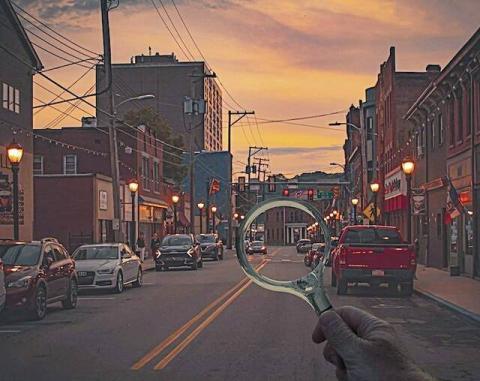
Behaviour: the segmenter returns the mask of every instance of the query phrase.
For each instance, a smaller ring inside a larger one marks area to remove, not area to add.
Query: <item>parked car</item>
[[[343,229],[337,247],[334,251],[332,266],[332,286],[337,286],[337,294],[346,294],[349,283],[368,283],[372,286],[386,283],[393,289],[397,289],[399,284],[404,295],[411,295],[413,290],[413,281],[416,268],[416,258],[413,246],[404,242],[398,228],[390,226],[362,225],[353,225]]]
[[[80,290],[91,289],[107,289],[119,293],[123,293],[125,285],[131,284],[135,287],[141,287],[143,283],[143,273],[140,259],[131,249],[128,245],[120,243],[106,243],[100,244],[83,245],[76,249],[73,255],[76,265]]]
[[[264,243],[263,241],[253,241],[249,246],[247,252],[247,253],[251,255],[256,253],[260,253],[264,255],[268,254],[267,253],[267,248]]]
[[[172,267],[190,267],[193,271],[203,267],[202,253],[192,234],[176,234],[174,235],[169,235],[163,238],[161,245],[156,254],[155,261],[156,271],[167,270]]]
[[[64,248],[56,239],[49,238],[41,241],[23,242],[5,240],[0,242],[0,257],[2,261],[5,274],[6,296],[6,310],[25,310],[31,319],[40,320],[44,318],[47,312],[47,305],[56,302],[61,302],[65,309],[74,309],[77,304],[78,279],[75,269],[75,263]]]
[[[305,254],[304,258],[304,262],[305,266],[309,267],[312,266],[314,255],[322,248],[320,247],[324,244],[318,243],[313,243],[311,249]]]
[[[6,301],[6,292],[5,285],[4,268],[2,259],[0,257],[0,312],[4,309]]]
[[[327,256],[324,255],[323,259],[324,261],[324,265],[328,267],[331,266],[331,260],[333,257],[333,253],[334,251],[337,247],[339,238],[337,237],[331,237],[330,246],[330,254]]]
[[[210,258],[216,261],[223,260],[224,256],[224,249],[223,244],[216,234],[200,234],[195,237],[200,247],[201,254],[203,259]]]
[[[297,253],[306,253],[311,249],[312,241],[309,239],[301,239],[297,241],[296,248]]]

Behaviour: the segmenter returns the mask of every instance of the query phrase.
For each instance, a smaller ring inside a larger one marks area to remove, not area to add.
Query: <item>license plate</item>
[[[87,272],[83,271],[81,271],[76,274],[79,274],[77,275],[81,277],[85,277],[87,276]]]
[[[372,270],[372,276],[384,276],[384,270]]]

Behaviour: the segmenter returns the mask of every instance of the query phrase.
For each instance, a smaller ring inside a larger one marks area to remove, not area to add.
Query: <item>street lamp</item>
[[[238,213],[234,213],[233,217],[234,217],[235,220],[237,220],[239,216],[239,214]]]
[[[374,195],[374,223],[376,226],[377,222],[377,194],[379,190],[380,186],[379,182],[375,180],[370,184],[370,188],[372,192]]]
[[[351,202],[353,206],[354,217],[353,219],[354,221],[354,225],[356,225],[357,221],[357,206],[359,202],[359,199],[355,197],[356,198],[352,198]]]
[[[131,179],[128,184],[129,189],[131,193],[132,215],[131,239],[131,246],[135,251],[136,237],[136,228],[135,209],[136,211],[135,199],[136,193],[138,190],[139,185],[137,180],[135,179]]]
[[[406,177],[407,187],[407,232],[408,242],[411,243],[412,235],[411,229],[412,225],[411,200],[411,187],[412,175],[415,168],[415,163],[409,156],[402,161],[402,169]]]
[[[178,195],[173,195],[172,198],[173,207],[174,217],[174,234],[177,234],[177,203],[179,202],[180,198]]]
[[[203,227],[202,226],[203,222],[202,221],[202,215],[203,209],[205,206],[206,205],[202,202],[199,202],[197,205],[197,206],[199,210],[199,219],[200,225],[199,223],[200,230],[200,234],[202,234]]]
[[[23,156],[24,151],[22,146],[14,141],[16,140],[14,139],[7,148],[7,155],[11,166],[13,178],[13,230],[14,240],[19,240],[19,194],[18,180],[19,166]]]
[[[240,217],[241,220],[244,220],[245,218],[244,214],[243,216],[242,214]]]
[[[214,205],[211,207],[212,217],[213,233],[215,233],[215,225],[216,221],[215,221],[217,209],[218,208]]]

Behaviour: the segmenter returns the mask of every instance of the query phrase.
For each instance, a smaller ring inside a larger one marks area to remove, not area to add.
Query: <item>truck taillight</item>
[[[341,247],[339,251],[339,264],[342,265],[346,265],[346,252],[345,248]]]
[[[0,272],[3,272],[4,268],[3,270],[3,263],[0,259]]]
[[[411,258],[410,263],[410,265],[414,266],[415,264],[416,266],[416,259],[415,258]]]

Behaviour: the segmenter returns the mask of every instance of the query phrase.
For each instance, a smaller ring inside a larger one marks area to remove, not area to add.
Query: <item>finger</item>
[[[324,348],[323,353],[325,360],[334,365],[338,368],[345,369],[345,365],[343,361],[337,353],[330,343],[327,343]]]
[[[373,330],[384,327],[388,327],[389,324],[383,320],[380,319],[369,313],[354,307],[350,306],[345,306],[343,307],[339,307],[336,311],[337,313],[345,322],[358,336],[362,338],[366,338]]]
[[[351,329],[345,322],[339,314],[332,310],[329,310],[320,315],[319,321],[312,336],[313,340],[318,343],[326,339],[333,347],[340,356],[340,357],[344,358],[349,355],[358,342],[358,338]]]

